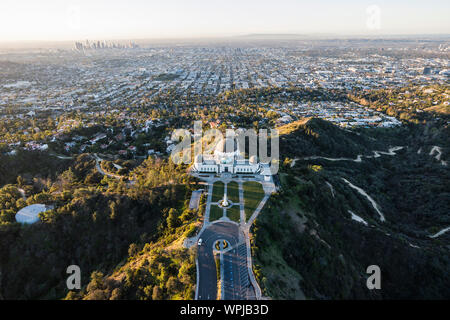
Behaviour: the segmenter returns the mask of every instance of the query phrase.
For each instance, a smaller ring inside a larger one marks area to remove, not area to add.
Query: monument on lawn
[[[229,203],[227,198],[227,194],[225,193],[224,192],[224,197],[221,203],[222,206],[225,207],[229,206]]]

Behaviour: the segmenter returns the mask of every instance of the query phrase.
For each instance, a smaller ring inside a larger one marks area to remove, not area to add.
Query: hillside
[[[170,162],[148,158],[133,171],[136,183],[128,184],[123,181],[103,176],[96,170],[94,157],[83,153],[71,162],[69,167],[62,173],[40,179],[25,177],[18,180],[18,184],[10,184],[0,188],[0,297],[7,299],[60,299],[66,297],[70,299],[183,299],[192,298],[195,280],[192,254],[172,243],[195,232],[202,210],[189,210],[187,206],[192,188],[196,188],[194,181],[186,174],[186,167],[176,167]],[[40,214],[40,222],[30,225],[21,225],[15,222],[14,214],[22,208],[33,203],[52,204],[54,209]],[[67,294],[66,279],[66,268],[73,264],[80,266],[82,291]]]
[[[280,154],[292,158],[315,155],[315,156],[338,157],[355,157],[359,154],[367,154],[372,152],[372,150],[387,150],[385,137],[383,137],[385,129],[372,130],[368,129],[348,130],[342,129],[327,121],[317,118],[306,118],[285,125],[278,128],[280,136]],[[400,143],[401,137],[390,134],[388,143]],[[400,127],[395,129],[390,129],[390,131],[399,134],[403,131]],[[364,134],[360,133],[364,130]]]
[[[376,143],[364,144],[374,138],[374,130],[359,130],[356,135],[319,120],[311,119],[281,128],[281,149],[290,150],[290,157],[299,159],[294,164],[289,160],[281,159],[284,164],[280,171],[281,192],[272,198],[259,217],[253,230],[254,237],[252,242],[256,273],[265,295],[275,299],[446,299],[450,297],[449,253],[450,233],[436,234],[450,225],[450,195],[448,189],[450,178],[448,167],[441,161],[448,159],[448,149],[441,147],[441,160],[436,159],[437,153],[430,155],[434,145],[447,145],[447,141],[441,139],[448,133],[448,127],[437,127],[432,124],[383,130]],[[343,155],[355,160],[357,154],[374,155],[370,149],[383,143],[385,147],[372,150],[387,150],[401,136],[403,149],[396,151],[394,156],[382,154],[378,157],[362,158],[361,163],[348,160],[332,161],[320,158],[301,160],[305,156],[324,155],[337,157]],[[369,265],[379,265],[382,273],[382,290],[368,290],[365,283],[367,278],[366,269]]]
[[[109,274],[96,271],[91,274],[90,281],[80,292],[70,291],[66,297],[67,300],[121,300],[125,299],[140,300],[190,300],[194,299],[196,277],[195,262],[195,249],[187,250],[181,246],[182,241],[173,242],[173,237],[164,236],[155,243],[145,244],[141,250],[135,243],[129,247],[127,261],[119,265]],[[189,229],[183,228],[180,234]]]

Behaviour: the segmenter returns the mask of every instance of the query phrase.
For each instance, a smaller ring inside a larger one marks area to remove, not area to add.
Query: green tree
[[[173,208],[172,207],[169,211],[167,220],[167,224],[170,229],[175,228],[179,226],[180,222],[177,211]]]

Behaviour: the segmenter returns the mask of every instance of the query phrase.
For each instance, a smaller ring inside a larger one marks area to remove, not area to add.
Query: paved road
[[[219,178],[214,174],[199,174],[190,172],[193,175],[206,182],[208,186],[208,196],[204,216],[204,222],[201,233],[195,237],[191,238],[185,240],[184,245],[189,248],[196,245],[198,239],[203,238],[203,244],[198,248],[197,269],[197,282],[196,299],[203,300],[213,300],[217,299],[217,273],[213,253],[213,246],[217,240],[223,239],[228,241],[231,245],[231,250],[227,250],[223,255],[223,268],[224,272],[223,279],[222,295],[221,299],[232,300],[246,300],[261,299],[262,293],[253,273],[250,246],[249,234],[250,226],[257,217],[266,202],[270,196],[276,189],[272,179],[266,182],[262,176],[256,175],[252,178],[247,178],[242,176],[234,177],[230,175],[223,175]],[[240,225],[222,220],[212,223],[209,222],[210,209],[212,202],[213,183],[217,181],[220,181],[226,184],[232,181],[238,182],[239,186],[240,212],[241,218]],[[260,203],[258,207],[252,215],[248,222],[245,221],[243,186],[244,181],[257,181],[261,183],[264,190],[265,196]]]
[[[224,290],[224,300],[246,300],[248,297],[247,291],[250,290],[250,283],[247,268],[246,247],[245,243],[241,243],[236,247],[224,254],[224,279],[225,279],[223,288]]]
[[[231,300],[245,299],[246,290],[243,286],[248,273],[241,271],[246,269],[246,252],[238,248],[243,245],[237,246],[244,238],[243,232],[239,230],[239,226],[233,223],[225,222],[218,222],[210,225],[204,230],[201,236],[203,243],[198,249],[199,280],[198,297],[199,300],[215,300],[217,297],[217,273],[213,253],[213,247],[216,241],[220,239],[226,240],[233,249],[224,254],[224,299]],[[243,262],[245,267],[241,267]]]
[[[102,169],[100,164],[103,159],[99,158],[97,154],[93,153],[96,163],[96,168],[100,174],[105,175],[109,177],[117,178],[119,179],[123,178],[122,176],[113,174],[111,173],[106,172]]]

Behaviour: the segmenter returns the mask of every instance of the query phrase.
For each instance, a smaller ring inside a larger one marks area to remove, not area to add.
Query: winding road
[[[381,151],[372,151],[374,155],[368,156],[359,154],[355,159],[342,157],[340,158],[332,158],[321,156],[312,156],[300,158],[295,158],[291,163],[291,167],[295,166],[297,160],[309,160],[322,159],[330,161],[345,161],[362,162],[362,159],[365,158],[369,159],[372,158],[377,158],[381,156],[382,155],[387,155],[392,156],[396,155],[396,152],[403,149],[405,147],[401,146],[394,146],[396,147],[392,147],[387,151],[389,152]]]

